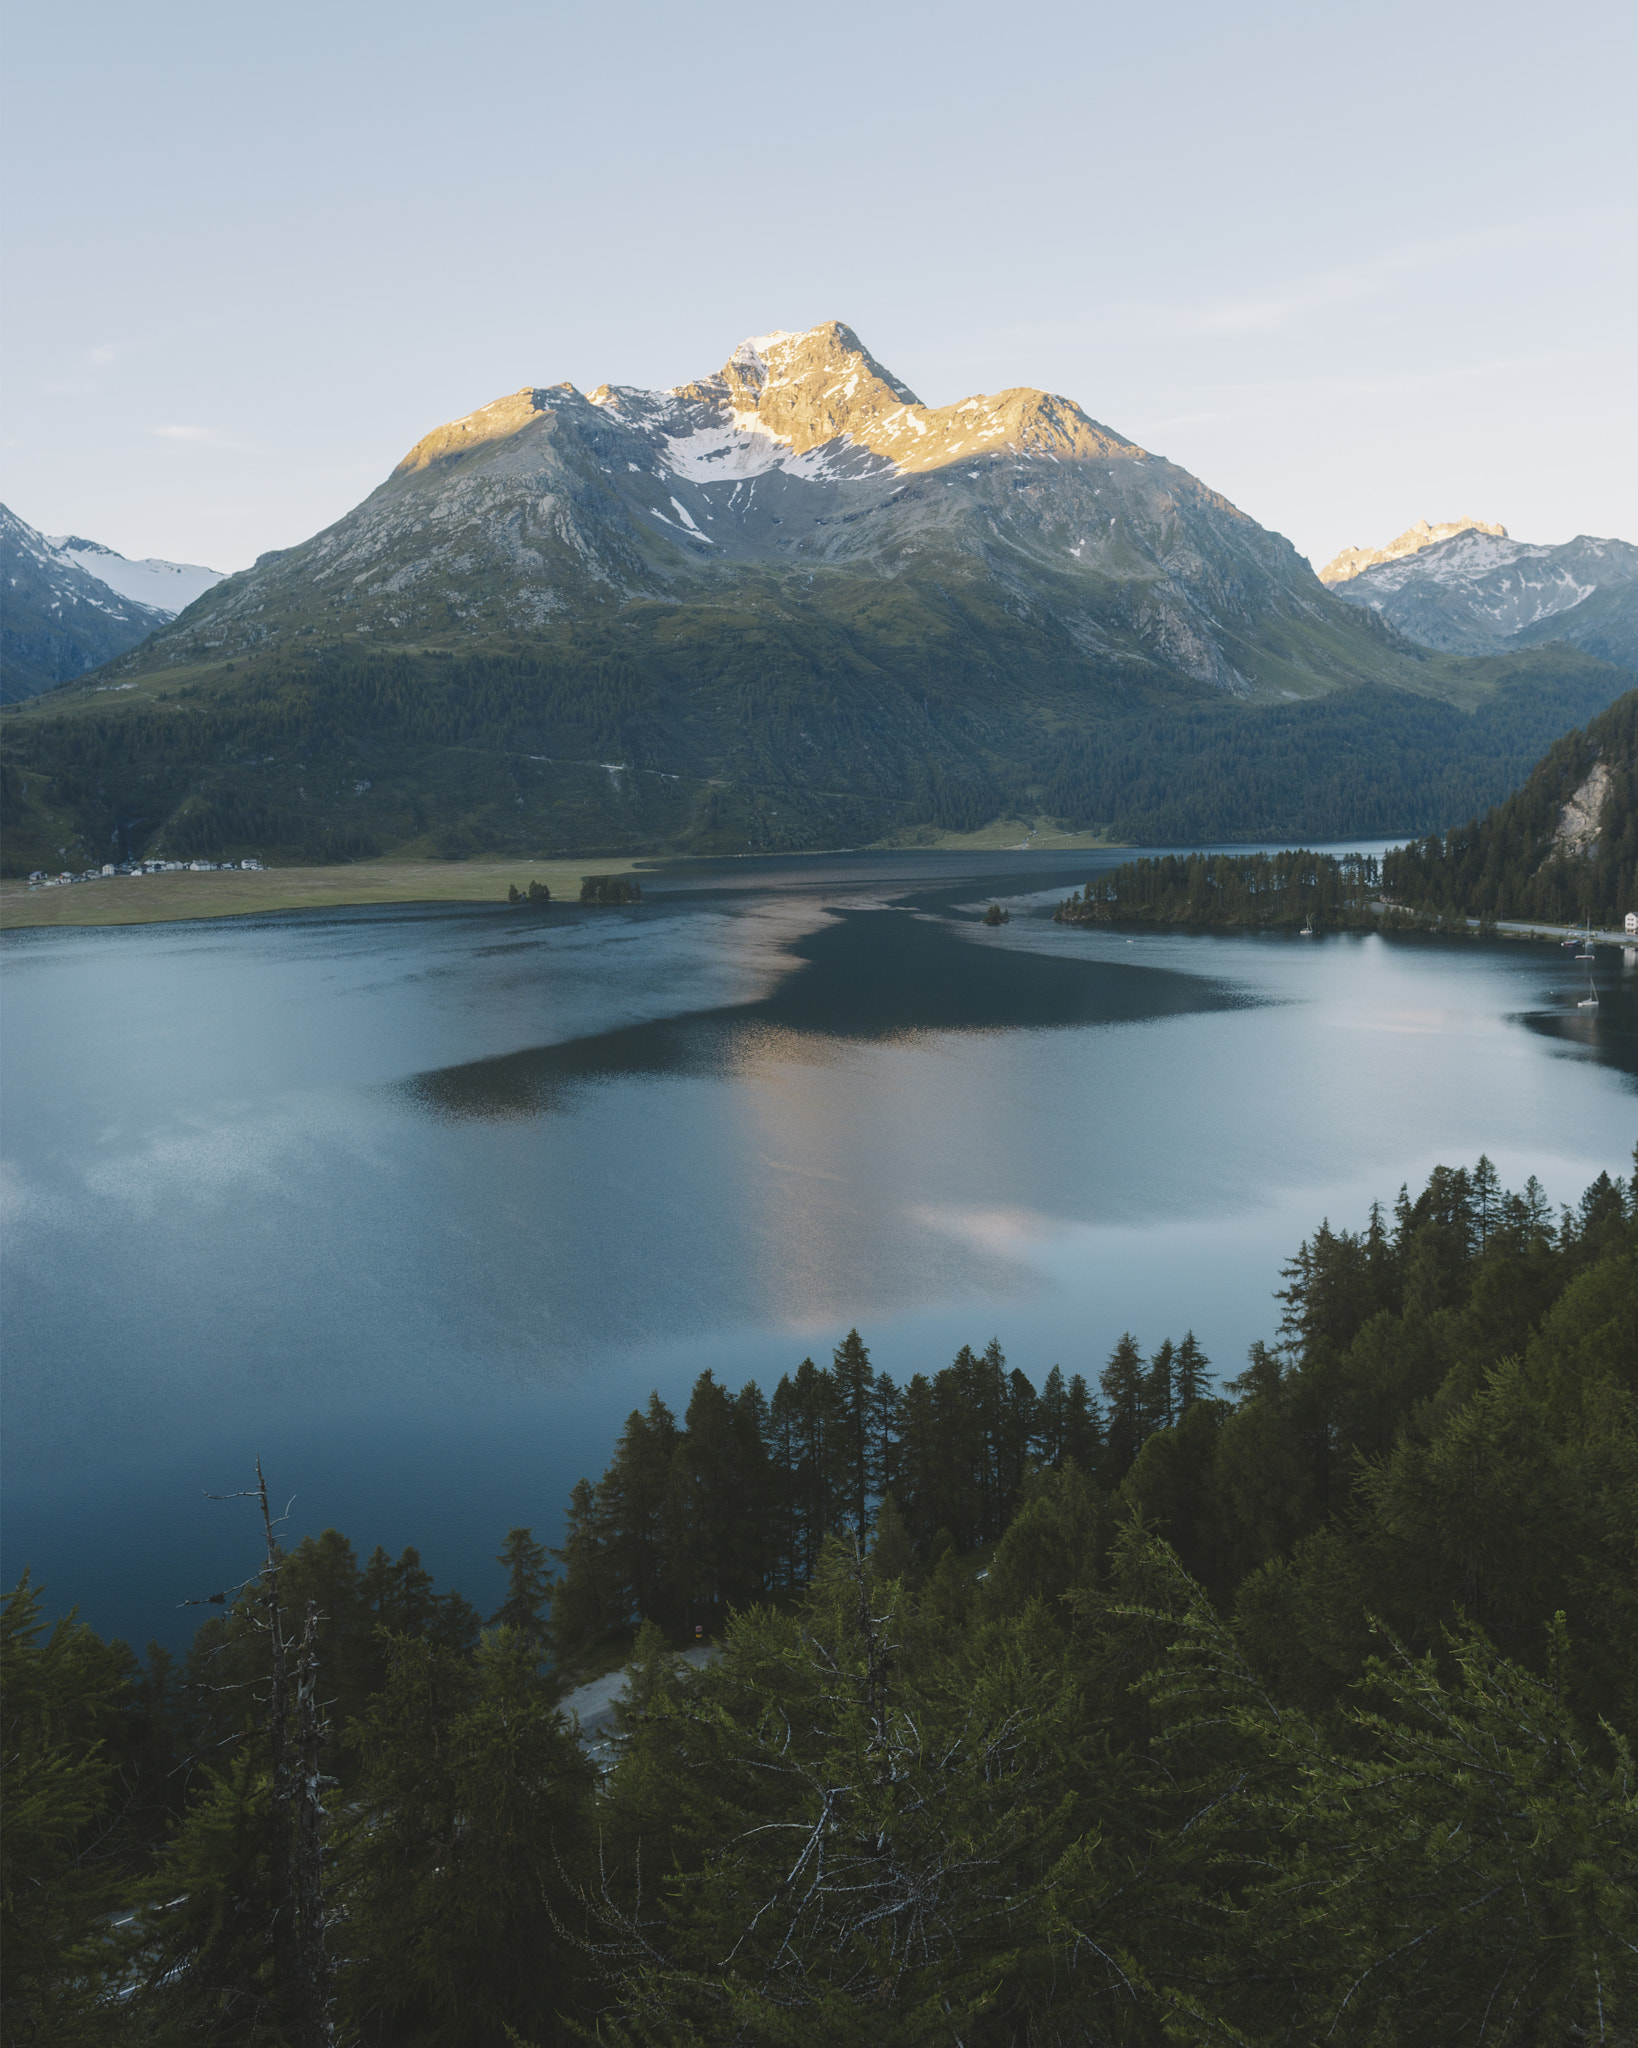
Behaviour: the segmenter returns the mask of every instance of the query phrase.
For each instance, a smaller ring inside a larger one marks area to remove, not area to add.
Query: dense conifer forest
[[[1379,923],[1380,868],[1375,858],[1354,854],[1340,858],[1304,848],[1271,855],[1198,854],[1139,859],[1094,878],[1057,907],[1055,922],[1092,925],[1129,921],[1285,929],[1326,929],[1376,928]]]
[[[1638,1702],[1638,1185],[1602,1177],[1557,1216],[1534,1181],[1510,1194],[1484,1158],[1342,1228],[1323,1221],[1283,1271],[1279,1327],[1224,1378],[1188,1332],[1149,1348],[1124,1333],[1103,1357],[1033,1384],[993,1344],[895,1387],[853,1331],[825,1366],[807,1359],[768,1394],[701,1375],[680,1418],[656,1396],[629,1417],[603,1476],[576,1486],[560,1543],[514,1528],[501,1545],[506,1597],[488,1618],[434,1582],[415,1551],[364,1558],[335,1530],[283,1549],[270,1521],[263,1568],[213,1601],[185,1664],[99,1639],[25,1577],[4,1603],[4,2042],[290,2044],[789,2044],[1059,2048],[1061,2044],[1616,2044],[1638,2039],[1638,1805],[1629,1746]],[[566,1683],[626,1660],[631,1676],[612,1743],[592,1754],[559,1709]],[[718,1654],[686,1665],[672,1653],[700,1628]]]
[[[1628,911],[1638,910],[1638,690],[1627,694],[1584,728],[1558,741],[1519,790],[1484,815],[1457,829],[1390,850],[1384,861],[1384,885],[1397,902],[1436,914],[1618,925]],[[1566,840],[1569,806],[1580,808],[1596,835],[1590,844]]]
[[[1426,833],[1483,810],[1516,787],[1559,734],[1610,704],[1631,675],[1563,645],[1484,660],[1425,657],[1430,692],[1361,683],[1306,701],[1249,708],[1209,688],[1155,693],[1114,668],[1089,687],[1079,669],[1022,661],[1010,620],[982,666],[949,668],[908,643],[878,667],[820,639],[771,654],[758,630],[678,642],[649,625],[620,635],[573,632],[507,649],[383,652],[349,642],[303,652],[265,652],[7,707],[3,723],[4,874],[56,869],[69,854],[233,858],[259,853],[276,863],[339,862],[410,850],[437,857],[608,851],[782,852],[867,844],[905,832],[968,832],[1002,815],[1045,815],[1137,845]]]

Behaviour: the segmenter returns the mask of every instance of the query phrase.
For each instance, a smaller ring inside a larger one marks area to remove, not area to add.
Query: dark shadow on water
[[[1533,1033],[1556,1042],[1565,1055],[1588,1057],[1638,1079],[1638,970],[1618,963],[1621,956],[1605,954],[1608,962],[1595,964],[1590,975],[1566,962],[1554,972],[1551,1007],[1522,1013],[1519,1020]],[[1581,999],[1588,993],[1597,994],[1596,1008],[1581,1008]]]
[[[1134,1023],[1246,1006],[1258,1000],[1204,978],[1165,969],[1033,953],[986,939],[975,943],[949,924],[895,909],[831,910],[831,924],[790,944],[794,967],[768,996],[745,1004],[703,1011],[424,1073],[403,1085],[415,1103],[436,1116],[467,1118],[534,1116],[565,1105],[573,1090],[592,1082],[639,1076],[727,1074],[758,1047],[781,1037],[796,1057],[822,1057],[826,1043],[891,1041],[933,1032],[1033,1030]]]

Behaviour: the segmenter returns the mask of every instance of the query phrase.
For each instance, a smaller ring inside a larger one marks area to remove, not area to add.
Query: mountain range
[[[15,713],[7,752],[17,773],[6,863],[70,843],[260,850],[312,859],[407,847],[456,855],[485,848],[775,850],[969,829],[1010,810],[1130,835],[1197,828],[1228,836],[1366,826],[1356,795],[1382,830],[1428,829],[1465,804],[1499,795],[1553,736],[1615,697],[1631,678],[1568,648],[1463,661],[1418,645],[1368,602],[1327,589],[1296,550],[1198,479],[1055,394],[1025,387],[928,407],[840,322],[744,342],[715,374],[672,388],[526,386],[424,436],[364,502],[319,534],[222,581],[97,676]]]
[[[1620,540],[1580,536],[1559,545],[1530,544],[1510,537],[1503,528],[1467,523],[1425,530],[1429,537],[1416,546],[1405,546],[1418,532],[1414,528],[1380,554],[1341,574],[1338,567],[1360,551],[1348,551],[1322,573],[1340,600],[1370,609],[1419,646],[1473,656],[1560,640],[1627,668],[1638,668],[1638,547]]]
[[[0,504],[0,702],[14,702],[84,674],[144,641],[222,578],[220,571],[155,559],[131,561],[104,545],[75,536],[47,537]]]

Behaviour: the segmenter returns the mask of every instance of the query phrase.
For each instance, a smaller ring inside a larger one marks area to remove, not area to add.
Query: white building
[[[1624,924],[1625,933],[1630,936],[1638,936],[1638,912],[1628,912],[1625,917]]]

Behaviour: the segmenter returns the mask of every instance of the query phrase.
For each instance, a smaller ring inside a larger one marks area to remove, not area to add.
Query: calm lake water
[[[417,1545],[435,1575],[487,1608],[500,1597],[494,1551],[514,1523],[554,1539],[572,1481],[602,1468],[624,1415],[655,1386],[680,1409],[699,1370],[768,1386],[858,1323],[879,1366],[902,1380],[992,1336],[1037,1383],[1054,1362],[1095,1375],[1123,1328],[1150,1347],[1191,1327],[1226,1374],[1275,1326],[1280,1264],[1322,1217],[1357,1227],[1372,1200],[1488,1150],[1510,1186],[1534,1172],[1565,1202],[1600,1171],[1627,1172],[1638,1127],[1638,972],[1611,951],[1595,967],[1600,1007],[1579,1010],[1586,972],[1553,947],[1408,938],[1084,933],[1051,924],[1054,902],[1111,855],[898,855],[702,865],[655,878],[633,911],[427,906],[5,937],[3,1566],[9,1583],[25,1563],[100,1629],[183,1642],[195,1616],[177,1604],[253,1571],[257,1539],[246,1505],[205,1500],[247,1484],[258,1452],[298,1534],[334,1523],[360,1547]],[[978,922],[993,896],[1014,912],[999,931]]]

